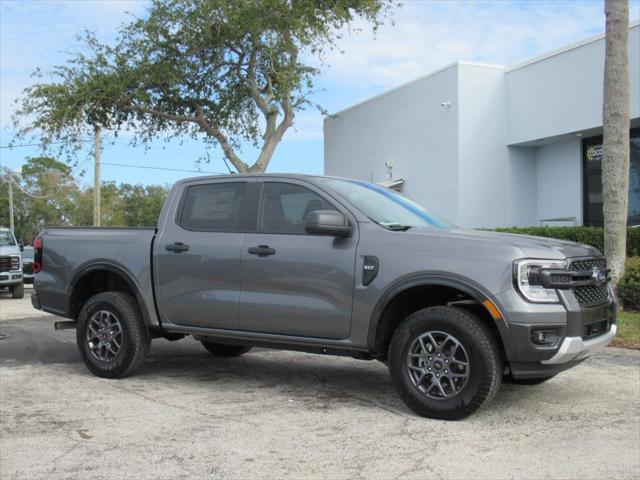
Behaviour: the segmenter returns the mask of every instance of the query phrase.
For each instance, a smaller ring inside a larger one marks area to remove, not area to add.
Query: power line
[[[12,183],[21,191],[28,196],[37,199],[44,199],[51,198],[51,195],[43,195],[43,196],[30,193],[23,189],[19,184],[13,177],[10,173],[5,176],[9,179],[7,183]]]
[[[25,147],[43,146],[54,145],[74,143],[88,143],[92,140],[74,140],[72,141],[65,141],[46,143],[38,143],[26,144],[10,145],[0,146],[0,149],[11,149]]]
[[[157,167],[140,165],[126,164],[114,163],[104,162],[100,162],[101,165],[105,165],[114,166],[136,168],[147,169],[160,170],[180,172],[195,173],[211,174],[220,175],[226,175],[225,173],[219,172],[204,171],[198,170],[181,169],[162,167]]]

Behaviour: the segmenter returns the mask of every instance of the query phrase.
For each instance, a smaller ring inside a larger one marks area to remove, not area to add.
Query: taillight
[[[34,254],[33,269],[34,273],[39,273],[42,269],[42,257],[43,243],[42,238],[38,237],[33,241]]]

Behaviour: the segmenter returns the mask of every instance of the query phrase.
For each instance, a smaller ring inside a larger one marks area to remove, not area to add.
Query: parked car
[[[23,280],[25,284],[32,284],[34,279],[33,266],[34,250],[32,246],[24,246],[22,253],[22,260]]]
[[[17,242],[12,231],[6,228],[0,228],[0,289],[8,289],[11,293],[14,299],[24,298],[24,290],[22,274],[21,251],[23,249],[22,245]]]
[[[388,364],[393,384],[402,400],[419,415],[447,419],[461,419],[491,401],[503,381],[538,384],[583,361],[588,355],[609,343],[616,333],[616,304],[608,282],[605,258],[591,246],[543,238],[457,229],[420,205],[391,190],[361,181],[327,177],[292,175],[233,175],[185,179],[174,185],[161,212],[157,228],[45,228],[34,243],[35,291],[31,298],[35,307],[73,320],[56,326],[76,328],[77,345],[88,369],[97,376],[112,378],[129,376],[144,363],[152,338],[163,337],[173,340],[192,334],[213,356],[237,357],[257,346],[381,360]]]

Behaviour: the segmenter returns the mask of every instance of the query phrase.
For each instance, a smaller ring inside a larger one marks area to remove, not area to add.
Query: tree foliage
[[[35,157],[27,160],[20,175],[13,176],[18,185],[13,187],[15,233],[16,237],[29,244],[44,226],[89,226],[93,224],[93,188],[82,188],[66,164],[48,157]],[[103,200],[102,217],[102,224],[106,226],[155,226],[169,187],[157,185],[142,186],[125,183],[103,182],[101,190]],[[0,226],[9,226],[8,183],[4,180],[0,185]],[[5,179],[8,172],[4,170],[0,174]]]
[[[219,145],[228,161],[240,172],[264,171],[286,130],[293,124],[296,112],[308,106],[318,62],[326,51],[333,48],[342,28],[361,18],[377,28],[394,0],[178,0],[153,0],[147,16],[124,25],[114,45],[103,45],[89,32],[83,38],[86,49],[72,56],[68,64],[54,68],[55,82],[37,84],[25,90],[15,119],[22,135],[37,131],[45,143],[71,140],[72,148],[80,147],[79,141],[96,124],[118,131],[125,128],[136,133],[135,141],[147,142],[155,138],[187,137],[204,139],[206,143]],[[250,142],[261,151],[254,163],[243,161],[238,152],[243,142]]]

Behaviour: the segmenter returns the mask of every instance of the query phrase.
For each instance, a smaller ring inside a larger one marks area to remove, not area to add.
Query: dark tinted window
[[[584,179],[583,183],[584,195],[584,224],[592,226],[603,226],[602,164],[602,137],[594,137],[583,140],[583,149]],[[640,129],[632,129],[630,133],[630,157],[628,215],[628,226],[640,225]]]
[[[241,210],[245,197],[247,182],[224,182],[191,186],[187,192],[180,220],[180,224],[185,228],[190,230],[211,231],[241,231]]]
[[[294,184],[271,182],[267,182],[263,184],[260,214],[259,231],[266,233],[305,234],[305,223],[310,213],[315,210],[336,210],[332,205],[319,195],[305,187]]]

